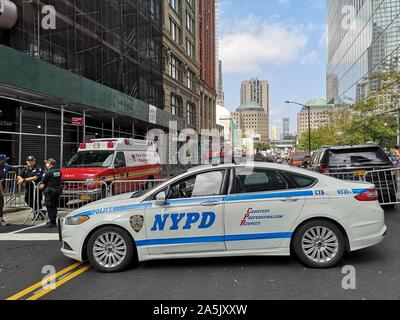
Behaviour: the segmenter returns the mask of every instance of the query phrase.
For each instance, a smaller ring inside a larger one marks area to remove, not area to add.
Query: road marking
[[[26,299],[27,300],[37,300],[47,294],[55,290],[59,287],[73,279],[83,273],[90,269],[92,267],[89,265],[85,265],[81,267],[81,268],[74,272],[64,277],[60,280],[55,283],[54,287],[46,288],[48,289],[43,289],[32,296]]]
[[[27,295],[42,287],[42,282],[48,283],[68,273],[77,268],[81,267],[84,263],[78,262],[60,271],[55,274],[48,277],[33,285],[6,299],[7,300],[18,300]]]
[[[29,230],[45,226],[46,224],[47,223],[42,223],[44,224],[41,224],[34,226],[29,227],[19,230],[12,232],[8,233],[11,234],[15,234],[23,232]]]
[[[59,235],[56,233],[36,233],[31,234],[0,234],[0,241],[59,241]]]

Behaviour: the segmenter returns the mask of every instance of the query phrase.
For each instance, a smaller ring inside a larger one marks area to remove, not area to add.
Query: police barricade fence
[[[108,185],[106,182],[100,181],[63,181],[61,185],[61,191],[59,199],[59,209],[68,210],[73,210],[78,209],[83,206],[90,203],[109,197]]]
[[[25,225],[30,218],[34,222],[39,219],[44,220],[46,216],[43,210],[42,202],[43,198],[42,192],[38,190],[37,183],[33,182],[34,181],[21,184],[18,184],[17,177],[18,179],[18,174],[15,172],[9,172],[6,176],[4,183],[3,189],[4,203],[6,209],[29,209],[29,212],[25,219],[24,223]]]
[[[111,196],[119,195],[121,194],[138,192],[138,194],[146,192],[157,187],[163,183],[168,180],[158,179],[160,180],[127,180],[115,181],[111,183],[109,190]]]
[[[372,171],[364,170],[360,170],[352,172],[344,172],[330,173],[324,174],[341,180],[359,182],[367,182],[375,185],[378,192],[379,201],[381,205],[393,205],[400,204],[399,190],[400,184],[400,168],[392,168],[394,169],[370,170]]]
[[[115,181],[110,184],[102,181],[63,181],[61,185],[61,189],[58,209],[69,211],[77,209],[87,204],[113,196],[127,193],[142,192],[149,191],[167,180],[135,180]],[[29,185],[18,185],[17,180],[18,174],[14,172],[10,172],[5,179],[3,191],[6,208],[10,208],[31,209],[24,223],[31,217],[34,222],[39,218],[44,218],[45,214],[43,210],[44,195],[42,190],[39,190],[35,182],[30,182]]]

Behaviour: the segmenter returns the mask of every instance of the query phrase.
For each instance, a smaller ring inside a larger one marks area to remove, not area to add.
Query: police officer
[[[56,160],[51,158],[45,161],[46,167],[47,170],[43,174],[41,183],[39,185],[39,190],[44,190],[45,200],[45,204],[47,208],[48,216],[50,221],[46,225],[51,228],[57,227],[57,214],[59,198],[61,191],[61,173],[60,169],[56,168]]]
[[[25,200],[26,204],[35,211],[42,209],[42,192],[43,191],[39,190],[38,195],[39,199],[35,199],[34,194],[35,190],[34,186],[32,182],[33,182],[37,185],[40,181],[42,177],[43,172],[41,168],[37,164],[35,156],[28,156],[26,160],[26,166],[21,172],[17,179],[18,185],[25,186],[26,190],[25,196]]]

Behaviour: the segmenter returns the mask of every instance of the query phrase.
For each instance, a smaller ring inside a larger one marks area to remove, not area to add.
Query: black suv
[[[317,150],[314,155],[311,163],[308,169],[335,177],[344,180],[361,180],[365,177],[366,181],[376,185],[379,195],[379,200],[381,204],[389,204],[393,205],[397,200],[397,179],[395,173],[388,169],[393,169],[393,162],[380,146],[373,144],[366,145],[343,146],[335,147],[324,147]]]

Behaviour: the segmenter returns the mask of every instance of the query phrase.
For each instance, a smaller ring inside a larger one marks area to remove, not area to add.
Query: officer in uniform
[[[57,227],[57,213],[58,207],[59,197],[61,193],[61,173],[60,169],[56,168],[56,160],[51,158],[45,161],[46,167],[47,170],[43,174],[41,183],[39,185],[39,190],[44,190],[45,200],[45,204],[47,208],[48,216],[50,221],[46,225],[51,228]]]
[[[35,156],[28,156],[26,160],[27,165],[21,172],[17,179],[18,185],[25,186],[26,191],[25,196],[25,201],[28,205],[31,208],[35,211],[42,209],[42,192],[40,189],[38,193],[39,200],[34,197],[35,188],[32,182],[33,182],[37,185],[40,181],[42,177],[43,172],[41,168],[37,164]]]

